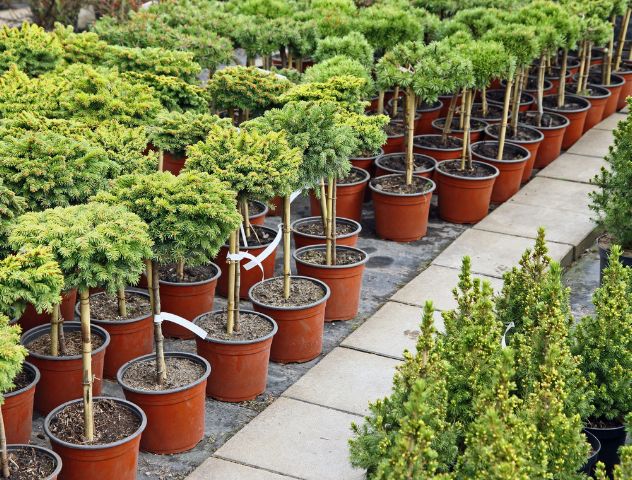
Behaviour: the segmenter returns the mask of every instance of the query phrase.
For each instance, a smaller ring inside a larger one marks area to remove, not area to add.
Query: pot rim
[[[379,153],[375,154],[377,155],[367,157],[359,156],[353,156],[352,155],[351,160],[373,160],[384,154],[384,152],[383,148],[380,147],[379,149]]]
[[[388,167],[381,165],[380,161],[386,158],[395,156],[404,157],[404,160],[406,156],[405,152],[393,152],[395,153],[386,154],[376,158],[375,162],[376,166],[386,171],[393,173],[400,173],[405,172],[405,170],[401,171]],[[432,171],[436,168],[437,160],[430,156],[425,154],[417,153],[413,153],[413,158],[417,156],[420,157],[431,160],[433,162],[433,166],[425,169],[418,170],[414,170],[413,174],[414,173],[427,173]]]
[[[7,451],[24,448],[29,448],[41,451],[53,458],[56,464],[55,470],[47,477],[41,480],[49,480],[59,475],[63,466],[61,457],[55,452],[51,449],[37,445],[33,444],[7,444]]]
[[[476,133],[484,131],[489,125],[487,121],[483,120],[473,117],[471,117],[470,123],[471,125],[474,122],[478,122],[482,124],[479,128],[472,128],[470,124],[470,126],[470,133]],[[438,123],[442,120],[446,121],[447,117],[441,117],[432,121],[432,126],[436,129],[442,130],[443,126],[438,126]],[[451,132],[464,133],[464,129],[451,129]],[[456,118],[452,121],[456,120]]]
[[[155,352],[137,357],[123,364],[118,370],[116,376],[117,382],[123,389],[134,393],[148,395],[163,395],[181,392],[192,388],[206,380],[211,372],[211,367],[209,362],[202,357],[193,353],[176,351],[174,352],[164,352],[165,358],[172,357],[186,358],[197,362],[205,367],[205,371],[201,377],[193,382],[183,386],[166,390],[144,390],[129,386],[124,381],[123,376],[128,368],[135,363],[155,358]]]
[[[101,450],[116,447],[127,443],[141,435],[145,429],[147,424],[147,418],[142,409],[133,403],[125,399],[117,398],[109,396],[96,396],[93,400],[102,400],[100,399],[110,400],[124,404],[132,411],[136,413],[141,418],[141,424],[136,431],[123,439],[111,443],[94,445],[79,445],[67,442],[56,437],[50,430],[49,425],[54,415],[67,406],[84,401],[81,399],[76,399],[63,403],[51,411],[46,417],[44,423],[44,430],[49,439],[67,448],[71,448],[77,450]]]
[[[549,112],[545,111],[544,114],[555,116],[562,118],[565,122],[561,125],[553,126],[546,126],[536,127],[531,125],[527,123],[521,122],[519,120],[519,124],[527,126],[541,130],[556,130],[568,127],[570,125],[570,121],[567,117],[560,113],[553,112],[553,111]],[[530,113],[528,112],[520,112],[523,113]]]
[[[17,396],[29,390],[37,385],[41,378],[41,374],[38,368],[30,362],[24,361],[23,364],[23,369],[26,368],[31,370],[34,375],[34,379],[26,386],[18,390],[15,390],[9,393],[3,394],[5,400],[9,398]]]
[[[506,142],[508,142],[519,145],[524,144],[531,144],[541,142],[544,138],[544,134],[535,127],[528,125],[519,123],[518,126],[520,128],[526,129],[537,133],[538,138],[531,140],[520,140],[506,139]],[[498,135],[490,131],[496,126],[498,126],[498,124],[495,125],[490,125],[485,129],[485,133],[491,137],[495,140],[498,140]]]
[[[525,148],[518,144],[514,143],[510,141],[505,141],[505,147],[509,146],[517,149],[527,155],[520,159],[502,160],[494,159],[478,153],[475,154],[484,158],[485,162],[482,163],[492,162],[503,163],[507,164],[520,163],[528,161],[531,157],[531,153]],[[472,152],[475,146],[492,143],[498,144],[499,142],[496,140],[483,140],[475,143],[471,145]]]
[[[451,148],[440,148],[433,146],[423,146],[416,143],[420,137],[441,137],[441,134],[425,134],[421,135],[415,135],[413,138],[413,146],[415,147],[433,151],[458,151],[462,150],[463,146]],[[462,142],[462,139],[448,135],[448,138],[456,139]]]
[[[606,87],[604,88],[611,87],[619,87],[625,84],[625,78],[619,75],[614,72],[611,73],[610,82],[611,82],[616,79],[616,83],[602,84],[594,84],[596,85]],[[589,74],[588,78],[590,81],[590,71]]]
[[[426,108],[422,108],[418,107],[416,109],[416,113],[421,113],[421,112],[425,113],[432,112],[438,110],[440,110],[443,106],[444,105],[442,100],[438,99],[431,105]],[[387,106],[392,107],[392,98],[386,102]],[[378,99],[378,97],[374,97],[374,99]]]
[[[577,99],[588,104],[583,107],[575,109],[566,109],[562,110],[557,107],[550,107],[542,106],[545,111],[549,111],[555,113],[559,113],[563,115],[565,113],[577,113],[582,112],[588,110],[592,106],[589,100],[583,97],[575,95],[566,95],[566,99]],[[543,98],[557,98],[557,95],[553,94],[554,95],[547,95]]]
[[[150,307],[147,315],[137,317],[129,319],[121,320],[99,320],[90,318],[91,323],[97,324],[102,323],[108,325],[127,324],[134,323],[139,321],[144,320],[149,316],[152,316],[151,307]],[[144,290],[136,288],[131,287],[127,287],[124,292],[134,293],[145,297],[150,298],[149,293]],[[76,302],[74,310],[76,315],[80,315],[80,302]],[[106,295],[108,292],[96,292],[98,293],[91,294],[90,297],[101,295]]]
[[[487,122],[489,127],[489,121],[502,120],[502,109],[503,111],[502,105],[494,103],[488,103],[488,110],[490,106],[496,108],[499,110],[499,117],[490,117],[488,112],[488,117],[477,116],[473,112],[471,117],[477,120],[481,120]],[[481,102],[475,102],[471,105],[473,105],[473,110],[475,105],[483,106]],[[509,112],[508,118],[511,118],[511,112]]]
[[[343,187],[341,188],[355,186],[366,182],[370,179],[370,175],[368,171],[360,167],[352,166],[350,172],[354,170],[358,171],[362,174],[364,178],[360,180],[350,183],[345,183],[343,184],[339,183],[339,179],[336,180],[336,188]],[[327,185],[327,182],[324,183]]]
[[[278,325],[271,317],[262,313],[254,311],[255,310],[240,309],[240,313],[244,313],[253,314],[261,317],[272,324],[273,328],[271,332],[262,337],[250,340],[226,340],[214,338],[207,335],[204,339],[199,338],[199,340],[210,343],[214,343],[228,345],[246,345],[260,343],[272,338],[278,332]],[[197,323],[201,317],[210,314],[225,313],[225,310],[213,310],[201,314],[195,318],[192,322],[197,325]]]
[[[571,95],[573,95],[585,98],[590,100],[591,99],[601,99],[610,97],[613,93],[605,87],[601,85],[590,83],[587,85],[592,88],[595,88],[600,90],[604,93],[603,94],[595,95],[580,95],[575,93],[571,93]],[[569,86],[567,84],[567,90]]]
[[[519,105],[521,106],[528,105],[535,103],[535,97],[531,94],[523,90],[522,95],[524,95],[530,97],[530,100],[524,101],[521,100]],[[501,104],[504,102],[501,100],[497,100],[491,99],[488,97],[488,102],[491,103]],[[499,91],[504,93],[504,89],[489,89],[491,90],[487,90],[487,95],[488,95],[492,92]]]
[[[293,221],[290,225],[290,228],[292,232],[298,235],[310,238],[320,239],[325,238],[325,235],[318,235],[310,234],[302,232],[296,230],[295,226],[300,224],[314,221],[318,221],[322,222],[322,218],[319,216],[312,216],[308,217],[302,218]],[[360,223],[352,219],[341,217],[336,217],[336,225],[340,220],[344,223],[351,224],[356,228],[353,232],[342,235],[338,235],[337,238],[348,238],[358,234],[362,231],[362,227]]]
[[[254,284],[248,291],[248,297],[252,304],[273,310],[292,311],[302,310],[314,307],[327,301],[331,294],[330,288],[323,282],[315,278],[298,275],[291,275],[291,278],[296,279],[302,279],[310,281],[317,284],[324,290],[325,294],[321,299],[311,303],[298,306],[277,306],[267,305],[257,300],[253,296],[253,290],[259,285],[275,279],[284,279],[280,276],[268,278]]]
[[[594,450],[594,453],[588,457],[588,461],[598,456],[601,450],[602,446],[600,440],[592,433],[586,429],[583,429],[583,432],[586,436],[587,441],[590,443]]]
[[[97,325],[91,325],[91,333],[98,333],[104,340],[102,345],[92,350],[92,356],[106,349],[110,342],[110,335],[105,329]],[[82,354],[75,355],[55,356],[28,351],[28,355],[38,359],[47,360],[59,361],[78,360],[82,358]],[[25,347],[24,339],[30,332],[34,332],[36,330],[42,330],[34,333],[38,334],[36,338],[48,332],[50,328],[50,324],[44,324],[33,328],[23,333],[20,339],[20,343]],[[80,332],[81,328],[81,322],[75,321],[63,321],[64,331],[66,326],[71,327],[76,327]]]
[[[589,431],[591,430],[605,432],[617,432],[623,430],[626,428],[625,424],[622,424],[615,427],[610,427],[604,428],[596,427],[584,426],[584,429]]]
[[[422,179],[426,182],[430,182],[431,186],[430,190],[418,193],[402,193],[386,192],[382,190],[378,190],[373,184],[374,181],[378,181],[383,178],[392,177],[404,177],[405,179],[405,174],[397,173],[373,178],[369,184],[369,187],[372,191],[383,195],[397,197],[418,197],[425,196],[432,193],[436,190],[436,186],[435,182],[431,179],[424,177],[412,175],[415,177]]]
[[[493,169],[494,173],[485,177],[466,177],[457,175],[447,172],[441,171],[439,167],[446,162],[452,162],[458,160],[445,160],[438,163],[437,167],[437,171],[441,174],[449,177],[454,178],[461,180],[469,180],[474,181],[485,180],[489,180],[497,177],[500,173],[499,169],[493,165],[477,160],[473,160],[472,163],[476,163],[484,165],[489,168]]]
[[[599,250],[603,250],[605,252],[609,255],[609,254],[611,250],[612,249],[603,247],[600,245],[600,241],[609,235],[610,234],[606,231],[605,231],[599,235],[595,240],[596,245]],[[621,258],[628,258],[632,259],[632,254],[627,254],[626,256],[626,251],[630,250],[631,249],[624,248],[622,247],[623,252]]]
[[[344,246],[336,246],[337,249],[349,250],[361,253],[364,257],[363,259],[353,264],[341,265],[318,265],[306,262],[298,257],[298,254],[308,250],[322,250],[326,248],[326,245],[309,245],[295,250],[292,254],[295,261],[304,265],[327,269],[341,269],[357,267],[366,263],[369,259],[369,254],[366,252],[356,247]]]
[[[258,200],[252,200],[252,199],[248,202],[258,204],[263,206],[263,211],[260,213],[254,215],[250,215],[249,218],[251,219],[255,218],[259,218],[268,214],[269,210],[269,208],[267,204]]]
[[[544,91],[548,90],[552,88],[553,88],[553,83],[548,79],[550,78],[557,78],[555,77],[549,77],[547,78],[545,75],[544,82]],[[528,88],[522,91],[531,94],[531,92],[537,92],[537,85],[536,88],[530,89]],[[507,83],[507,79],[501,79],[500,82],[501,85],[506,88]],[[530,75],[527,77],[537,80],[538,76],[536,75]]]
[[[193,282],[172,282],[165,280],[159,280],[159,284],[163,284],[171,286],[181,287],[196,286],[205,284],[210,283],[218,279],[221,275],[221,271],[218,265],[213,262],[209,262],[206,264],[212,266],[215,270],[215,274],[209,279]]]
[[[274,235],[276,237],[277,231],[271,228],[264,225],[252,225],[253,229],[255,227],[265,230],[272,235],[272,239],[268,242],[263,244],[252,247],[239,246],[240,251],[245,249],[260,248],[264,248],[271,244],[274,240]],[[226,243],[222,246],[227,248],[230,246]],[[215,267],[219,268],[215,263],[211,262]],[[184,285],[182,284],[176,284],[174,285]],[[241,238],[240,241],[241,243]],[[221,275],[221,270],[220,273]]]

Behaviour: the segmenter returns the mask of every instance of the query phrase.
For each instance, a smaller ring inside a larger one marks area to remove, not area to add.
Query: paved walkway
[[[472,259],[472,272],[490,281],[495,288],[501,287],[503,272],[515,265],[526,248],[532,246],[539,226],[546,227],[551,257],[568,267],[595,240],[596,232],[588,206],[588,194],[594,188],[588,183],[604,163],[602,159],[612,141],[612,131],[625,115],[615,114],[594,128],[567,152],[540,172],[509,201],[497,208],[485,219],[464,233],[441,253],[426,269],[400,290],[370,318],[266,409],[235,435],[189,476],[188,480],[354,480],[364,478],[364,473],[349,465],[347,442],[351,435],[350,422],[361,422],[369,402],[389,394],[394,369],[402,359],[402,350],[414,348],[425,299],[432,299],[437,310],[437,328],[443,328],[439,311],[455,307],[451,292],[456,284],[462,256],[469,255]]]

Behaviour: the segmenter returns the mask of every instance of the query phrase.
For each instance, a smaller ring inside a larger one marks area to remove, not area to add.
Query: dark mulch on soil
[[[250,217],[252,217],[260,214],[264,212],[265,211],[265,207],[266,206],[261,203],[250,201],[248,203],[248,212]]]
[[[505,90],[495,90],[487,92],[487,97],[489,101],[497,102],[504,102]],[[521,96],[520,104],[531,102],[533,97],[523,92]]]
[[[443,162],[438,166],[441,170],[451,174],[463,177],[470,178],[477,178],[486,177],[492,174],[493,170],[483,165],[478,163],[474,163],[472,169],[468,170],[466,166],[466,171],[460,170],[460,160],[450,161]]]
[[[353,250],[341,249],[340,248],[336,250],[336,265],[351,265],[360,262],[365,258],[364,255],[359,252]],[[316,265],[326,265],[326,254],[325,249],[311,249],[301,252],[299,255],[300,260],[304,261],[304,262]]]
[[[463,144],[462,139],[456,137],[448,136],[444,142],[441,135],[425,135],[420,137],[415,137],[414,142],[414,146],[438,149],[452,149],[461,148]]]
[[[475,117],[489,119],[493,120],[496,119],[501,119],[503,111],[502,107],[492,104],[488,104],[487,115],[484,115],[482,105],[480,104],[475,104],[472,109],[472,116]]]
[[[147,391],[161,391],[179,388],[193,383],[202,377],[205,371],[204,367],[198,363],[187,358],[175,357],[166,357],[165,361],[167,373],[167,381],[161,385],[156,384],[156,365],[155,358],[133,363],[125,372],[123,376],[123,380],[126,386],[137,389]]]
[[[506,133],[506,140],[510,140],[526,142],[534,141],[540,138],[542,136],[538,132],[522,127],[519,124],[517,131],[515,136],[514,133],[514,129],[510,127],[507,128]],[[500,125],[492,125],[489,130],[492,134],[496,136],[500,136]]]
[[[372,182],[373,187],[384,192],[398,194],[420,194],[429,191],[432,183],[421,177],[413,176],[413,183],[410,185],[406,185],[404,175],[400,175],[398,176],[384,176],[373,179]]]
[[[625,424],[624,419],[615,419],[611,420],[603,419],[588,418],[587,423],[587,427],[591,428],[602,429],[607,429],[620,427]]]
[[[292,278],[290,285],[290,295],[288,299],[284,299],[284,283],[282,278],[275,278],[257,286],[252,292],[253,298],[264,305],[280,307],[292,307],[306,305],[314,303],[323,298],[325,294],[324,290],[317,284],[311,281],[300,278]]]
[[[72,332],[64,332],[65,344],[65,356],[73,356],[82,354],[82,350],[81,331],[74,331]],[[25,346],[31,352],[43,355],[50,355],[50,333],[45,333]],[[91,337],[92,349],[94,350],[100,347],[103,343],[102,337],[92,332]]]
[[[351,169],[350,173],[346,176],[342,178],[337,179],[336,185],[341,185],[350,184],[363,181],[364,180],[368,180],[367,176],[361,171],[357,169]]]
[[[226,326],[227,312],[216,312],[218,313],[208,314],[199,319],[196,324],[208,332],[208,337],[223,340],[246,341],[254,340],[268,335],[273,329],[272,325],[266,320],[258,315],[247,313],[240,313],[239,320],[239,329],[236,328],[231,336],[226,333]]]
[[[106,293],[100,293],[90,297],[91,317],[96,320],[125,320],[149,316],[151,312],[149,297],[139,293],[129,292],[125,292],[127,315],[124,317],[119,314],[118,303],[118,299],[116,295],[109,295]]]
[[[247,239],[249,247],[254,247],[263,246],[269,244],[273,240],[274,236],[269,231],[258,225],[251,225],[249,238]],[[245,247],[242,236],[240,233],[239,237],[240,247]]]
[[[182,283],[193,283],[208,280],[217,274],[217,270],[215,266],[208,264],[210,265],[205,265],[193,267],[185,266],[184,269],[184,278]],[[160,268],[160,280],[162,280],[174,283],[180,283],[177,276],[177,264],[161,265]]]
[[[26,387],[33,382],[35,378],[35,374],[29,370],[23,369],[16,376],[13,381],[14,387],[5,392],[7,394],[20,390]]]
[[[107,399],[94,399],[94,438],[93,442],[88,442],[84,435],[84,413],[83,402],[74,403],[66,407],[57,413],[50,423],[50,430],[59,439],[75,445],[102,445],[112,443],[124,439],[134,433],[141,426],[141,420],[126,405]]]
[[[577,85],[573,84],[569,84],[571,85],[566,85],[566,94],[572,95],[576,95],[589,98],[594,97],[600,97],[607,96],[607,90],[595,87],[592,87],[589,85],[582,91],[579,93],[577,93]]]
[[[498,145],[496,142],[492,143],[483,143],[473,146],[473,152],[479,155],[492,159],[496,160],[498,153]],[[525,158],[523,154],[516,149],[512,149],[507,143],[503,152],[503,160],[516,160],[520,159]]]
[[[544,107],[566,111],[578,110],[586,107],[584,102],[575,101],[571,98],[565,97],[565,104],[561,107],[558,106],[557,100],[557,96],[553,97],[544,97],[543,102]]]
[[[470,121],[470,129],[475,131],[482,130],[486,127],[485,123],[479,120],[472,118]],[[461,132],[464,130],[460,128],[460,118],[456,117],[452,119],[451,126],[451,130],[457,132]],[[446,118],[439,118],[434,122],[435,126],[442,129],[445,126]]]
[[[406,126],[402,122],[392,121],[384,127],[385,133],[386,131],[387,136],[392,137],[405,135],[406,131]]]
[[[320,219],[308,222],[301,223],[295,226],[295,230],[301,233],[307,234],[309,235],[324,236],[324,229],[322,223]],[[340,221],[339,218],[336,222],[336,235],[338,236],[350,234],[356,230],[355,226],[346,222]]]
[[[406,154],[392,154],[387,156],[382,157],[379,161],[380,166],[393,170],[404,172],[406,169]],[[418,154],[414,154],[413,157],[414,171],[423,171],[434,167],[436,163],[427,157]]]
[[[557,127],[563,125],[565,122],[563,118],[545,113],[542,115],[541,125],[538,125],[537,120],[537,112],[521,112],[519,115],[519,122],[527,125],[536,127],[540,126],[545,127]]]
[[[52,474],[56,467],[54,460],[43,452],[33,448],[25,447],[19,450],[9,452],[9,475],[8,480],[40,480],[48,477]]]

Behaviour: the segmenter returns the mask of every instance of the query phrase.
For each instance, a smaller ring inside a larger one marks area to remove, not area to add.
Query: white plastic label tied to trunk
[[[208,334],[205,330],[196,325],[190,321],[179,316],[171,313],[165,312],[161,312],[160,314],[154,315],[154,323],[161,323],[165,320],[179,325],[189,330],[199,337],[202,338],[206,338]]]

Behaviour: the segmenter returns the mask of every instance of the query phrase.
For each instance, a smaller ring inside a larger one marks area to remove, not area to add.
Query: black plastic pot
[[[602,245],[602,240],[605,236],[604,234],[597,239],[597,246],[599,251],[600,263],[600,284],[603,276],[603,271],[608,267],[609,263],[610,249]],[[627,267],[632,268],[632,255],[623,252],[623,253],[619,260],[621,264]]]
[[[593,451],[592,455],[590,455],[580,472],[585,474],[590,475],[597,461],[599,454],[601,450],[601,444],[597,437],[584,429],[584,433],[589,444],[590,444]]]
[[[601,449],[597,457],[597,461],[601,462],[605,465],[608,475],[611,476],[614,466],[620,463],[618,451],[621,446],[624,445],[626,438],[626,433],[624,424],[613,428],[596,428],[586,427],[585,430],[595,436],[599,441],[601,445]]]

